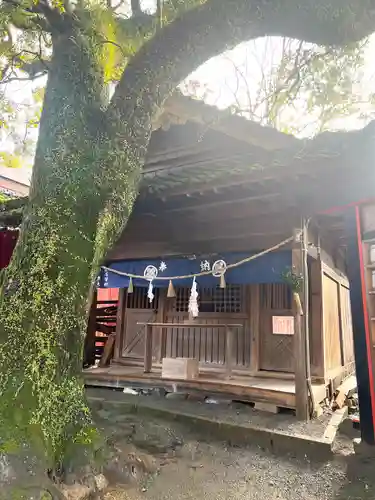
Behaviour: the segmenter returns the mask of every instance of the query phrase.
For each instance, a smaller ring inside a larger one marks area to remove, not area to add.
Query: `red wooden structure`
[[[9,263],[14,249],[18,238],[18,230],[2,229],[0,232],[0,269],[7,267]]]

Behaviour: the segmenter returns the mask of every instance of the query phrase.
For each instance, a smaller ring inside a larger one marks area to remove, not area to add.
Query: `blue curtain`
[[[211,267],[216,260],[224,260],[228,265],[248,257],[251,253],[225,253],[209,256],[198,256],[194,258],[173,258],[163,259],[118,261],[108,264],[108,268],[120,271],[143,276],[145,268],[150,265],[155,266],[158,270],[158,276],[169,277],[200,273],[202,268]],[[292,264],[292,254],[290,250],[270,253],[226,272],[225,277],[226,283],[231,284],[283,283],[281,275],[286,268],[290,268]],[[99,288],[128,288],[130,278],[102,269],[96,283]],[[215,278],[211,274],[197,278],[198,285],[206,287],[213,287],[219,283],[219,278]],[[188,279],[173,279],[173,286],[191,286],[192,278]],[[155,287],[168,287],[169,281],[156,279],[152,282]],[[143,279],[133,279],[133,286],[148,286],[148,282]]]

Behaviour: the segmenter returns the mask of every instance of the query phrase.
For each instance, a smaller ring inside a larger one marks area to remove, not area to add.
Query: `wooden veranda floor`
[[[170,390],[186,390],[192,392],[202,392],[208,395],[216,393],[251,402],[265,402],[287,408],[295,409],[295,380],[287,380],[270,376],[262,377],[241,376],[234,374],[228,380],[223,373],[207,372],[201,373],[198,379],[192,380],[161,379],[161,370],[155,367],[151,373],[144,374],[142,367],[114,365],[106,368],[89,368],[82,371],[86,386],[97,386],[117,388],[130,387],[160,387]],[[325,396],[325,386],[321,384],[312,384],[316,403],[323,400]]]

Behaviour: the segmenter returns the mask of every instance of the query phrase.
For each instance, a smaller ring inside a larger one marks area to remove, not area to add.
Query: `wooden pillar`
[[[92,295],[92,300],[90,308],[89,316],[88,321],[87,331],[84,344],[84,358],[83,363],[84,367],[90,366],[95,363],[95,352],[96,330],[96,319],[97,297],[97,290],[95,290]]]
[[[229,380],[231,378],[234,361],[233,358],[233,333],[232,329],[225,325],[226,350],[225,352],[226,362],[226,375]]]
[[[122,352],[123,342],[125,331],[125,323],[126,319],[125,316],[126,312],[127,296],[127,289],[122,289],[119,290],[118,306],[116,322],[116,334],[114,352],[114,361],[118,360],[122,356]]]
[[[255,284],[250,286],[248,290],[250,295],[249,300],[249,314],[250,334],[251,338],[250,345],[250,372],[254,374],[258,372],[259,368],[259,363],[260,347],[259,342],[260,338],[259,331],[260,307],[260,284]]]
[[[310,286],[311,294],[310,337],[311,359],[311,365],[312,375],[320,379],[324,383],[325,373],[325,350],[323,314],[323,275],[320,257],[317,259],[311,259]]]
[[[362,243],[362,237],[360,211],[359,207],[348,207],[345,212],[345,227],[347,242],[347,265],[350,288],[350,294],[353,329],[354,348],[360,412],[361,440],[370,445],[375,445],[375,399],[373,367],[372,344],[367,303],[365,273]]]
[[[152,324],[147,324],[145,329],[144,360],[144,373],[150,373],[152,370],[152,342],[153,328]]]
[[[339,330],[340,346],[341,366],[345,367],[345,356],[344,335],[345,327],[344,323],[343,304],[342,282],[338,281],[337,285],[338,289],[338,301],[339,323]]]
[[[310,415],[309,408],[309,404],[308,387],[307,383],[308,379],[308,369],[307,364],[310,362],[308,358],[308,319],[307,315],[308,307],[308,277],[306,271],[305,260],[306,244],[305,246],[306,228],[304,223],[302,230],[302,235],[300,229],[295,232],[300,235],[296,240],[292,252],[292,260],[293,272],[302,277],[303,281],[302,289],[298,293],[300,305],[294,301],[295,328],[294,337],[295,384],[296,413],[298,420],[308,420]]]
[[[166,340],[167,332],[166,328],[160,327],[158,328],[157,343],[158,348],[157,351],[157,360],[160,364],[166,355]],[[156,323],[165,323],[165,313],[167,298],[167,288],[161,288],[160,291],[158,306],[158,310],[156,316]]]

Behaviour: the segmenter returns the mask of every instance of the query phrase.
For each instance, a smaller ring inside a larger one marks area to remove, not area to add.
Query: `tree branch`
[[[125,0],[119,0],[119,2],[115,5],[111,6],[112,11],[116,12],[117,10],[118,9],[123,5]]]
[[[27,78],[17,75],[14,66],[13,69],[13,75],[7,77],[3,79],[1,83],[8,83],[12,81],[33,80],[46,74],[47,74],[49,67],[49,61],[42,59],[41,54],[36,53],[29,51],[23,50],[22,53],[27,53],[36,57],[31,61],[23,61],[19,56],[22,54],[16,54],[13,58],[12,64],[18,64],[17,69],[18,69],[28,74]]]
[[[37,26],[46,31],[50,32],[52,28],[53,28],[61,24],[62,16],[58,10],[53,8],[49,6],[48,2],[43,0],[36,1],[31,7],[22,5],[22,1],[12,0],[4,0],[4,3],[14,7],[21,8],[28,14],[35,15],[29,20]],[[27,29],[31,26],[25,26],[15,22],[15,26],[21,29]]]
[[[305,0],[302,7],[297,0],[287,0],[280,2],[269,0],[207,0],[204,4],[188,11],[173,22],[157,32],[151,40],[145,43],[127,66],[117,87],[107,112],[108,118],[126,121],[126,117],[131,115],[139,125],[139,131],[128,130],[129,140],[151,128],[151,119],[177,85],[202,63],[243,41],[266,35],[289,37],[324,45],[341,45],[361,39],[375,30],[375,0],[332,0],[327,4],[326,0]]]
[[[32,9],[37,13],[43,14],[49,24],[52,28],[60,25],[61,21],[62,21],[63,17],[59,10],[55,8],[51,8],[47,0],[39,0]]]
[[[1,203],[0,204],[0,213],[7,212],[24,207],[26,205],[28,201],[28,197],[20,197],[22,198],[18,198],[10,199]]]
[[[29,81],[34,80],[47,74],[49,67],[49,61],[42,59],[41,53],[37,53],[25,50],[21,52],[13,55],[9,63],[0,71],[0,84],[5,84],[14,81]],[[20,56],[25,53],[35,56],[34,60],[28,61],[23,61]],[[27,73],[28,77],[20,76],[17,70]]]
[[[163,1],[161,0],[157,0],[157,5],[156,16],[160,27],[162,27],[163,21],[162,16],[163,18]]]

